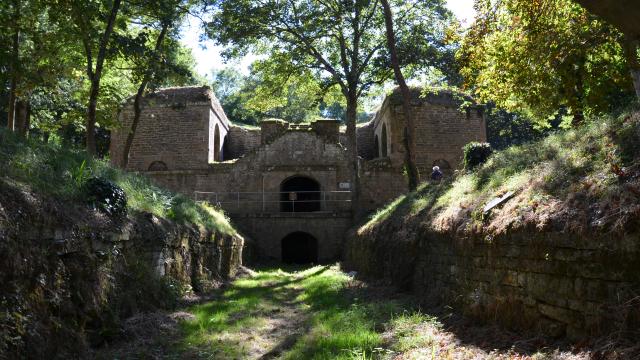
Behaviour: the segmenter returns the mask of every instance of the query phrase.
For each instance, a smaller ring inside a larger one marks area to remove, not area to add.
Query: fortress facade
[[[205,200],[222,207],[239,229],[255,241],[259,257],[292,262],[315,262],[329,261],[340,257],[344,234],[354,223],[354,212],[372,211],[408,190],[403,171],[403,123],[402,100],[397,91],[387,97],[371,121],[357,127],[358,174],[359,194],[357,204],[352,201],[353,184],[346,149],[346,137],[339,121],[330,119],[319,119],[308,124],[293,124],[277,119],[264,119],[257,128],[233,124],[227,117],[212,91],[207,87],[164,88],[145,97],[140,121],[129,156],[127,170],[143,173],[160,185],[199,200]],[[411,105],[415,115],[415,147],[416,161],[423,178],[429,176],[432,166],[437,165],[448,173],[461,166],[463,146],[472,141],[486,141],[486,128],[482,107],[473,105],[461,110],[460,105],[465,99],[451,92],[424,94],[415,88]],[[112,132],[110,154],[113,165],[122,166],[122,152],[133,117],[133,102],[129,101],[118,116],[122,127]]]

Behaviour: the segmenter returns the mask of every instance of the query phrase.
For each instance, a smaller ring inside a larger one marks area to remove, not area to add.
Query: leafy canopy
[[[612,105],[620,102],[632,89],[622,48],[619,43],[621,36],[616,30],[598,20],[571,0],[500,0],[476,0],[475,7],[479,16],[466,35],[457,57],[461,64],[466,87],[473,89],[480,101],[495,101],[498,107],[523,114],[543,124],[559,115],[565,115],[565,119],[580,120],[583,116],[608,111]]]

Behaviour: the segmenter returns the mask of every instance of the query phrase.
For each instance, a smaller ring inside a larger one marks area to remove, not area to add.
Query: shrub
[[[127,208],[127,198],[125,193],[122,188],[111,182],[103,179],[94,177],[87,180],[83,186],[88,202],[92,204],[97,208],[112,216],[125,216]]]
[[[464,167],[466,170],[470,170],[481,164],[483,164],[493,152],[492,146],[488,143],[471,142],[465,145],[463,149],[464,157]]]

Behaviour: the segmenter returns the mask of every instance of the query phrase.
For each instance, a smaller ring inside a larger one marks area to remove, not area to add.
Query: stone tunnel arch
[[[318,242],[315,237],[308,233],[299,231],[291,233],[283,238],[281,242],[281,260],[285,263],[302,264],[317,263],[318,259]]]
[[[303,176],[293,176],[284,180],[281,184],[280,189],[281,193],[280,202],[280,206],[281,212],[312,212],[321,210],[321,188],[319,183],[315,180],[309,177]]]

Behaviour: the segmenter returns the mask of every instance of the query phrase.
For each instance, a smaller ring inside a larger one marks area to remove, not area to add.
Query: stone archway
[[[220,141],[220,132],[218,124],[215,125],[214,136],[214,153],[213,160],[217,162],[217,161],[221,161],[220,150],[221,150]]]
[[[383,124],[381,135],[381,152],[380,156],[383,157],[387,157],[388,155],[387,142],[387,133],[386,124]]]
[[[294,176],[284,180],[281,184],[280,189],[281,193],[280,200],[281,207],[280,205],[281,212],[312,212],[321,210],[321,188],[319,183],[315,180],[311,178],[303,176]]]
[[[286,236],[281,241],[281,260],[285,263],[302,264],[317,263],[318,259],[318,242],[316,238],[310,234],[305,232],[293,232]]]

